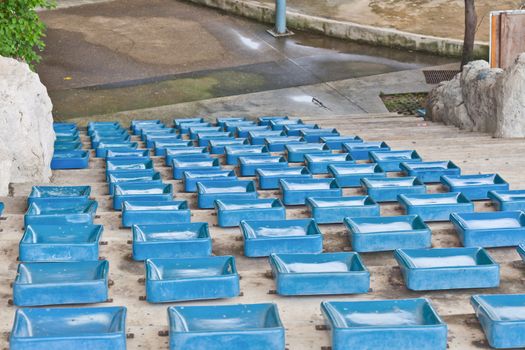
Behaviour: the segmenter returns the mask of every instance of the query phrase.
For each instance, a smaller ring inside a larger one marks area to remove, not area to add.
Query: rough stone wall
[[[488,63],[484,61],[474,61],[465,66],[462,71],[453,80],[440,83],[430,94],[428,108],[428,119],[453,125],[465,130],[491,133],[497,137],[525,137],[525,53],[519,56],[514,64],[506,70],[490,68]]]
[[[0,56],[0,195],[7,195],[9,183],[31,182],[36,183],[48,182],[51,176],[50,164],[53,155],[55,135],[53,129],[52,104],[45,87],[40,81],[39,76],[30,70],[28,65],[13,59]]]

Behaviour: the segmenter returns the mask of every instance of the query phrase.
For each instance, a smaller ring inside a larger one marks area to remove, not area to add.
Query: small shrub
[[[38,7],[51,9],[55,4],[49,0],[0,0],[0,55],[15,58],[27,62],[31,67],[41,59],[39,53],[43,50],[45,45],[42,39],[45,35],[45,25],[40,19],[36,11]]]

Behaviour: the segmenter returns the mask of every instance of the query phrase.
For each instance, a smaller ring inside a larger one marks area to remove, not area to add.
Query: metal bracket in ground
[[[271,28],[273,29],[268,29],[267,32],[274,37],[278,38],[281,37],[285,37],[294,35],[295,33],[287,29],[286,30],[284,33],[278,33],[275,28]]]

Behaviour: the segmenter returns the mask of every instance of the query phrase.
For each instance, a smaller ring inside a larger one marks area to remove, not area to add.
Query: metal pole
[[[286,25],[286,0],[276,0],[275,21],[275,30],[278,35],[286,34],[287,30]]]
[[[293,35],[293,33],[287,29],[286,22],[286,0],[275,0],[275,27],[266,31],[275,37],[279,37]]]

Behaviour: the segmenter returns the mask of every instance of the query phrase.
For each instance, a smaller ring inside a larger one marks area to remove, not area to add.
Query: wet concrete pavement
[[[71,117],[101,114],[270,90],[306,85],[392,72],[448,63],[450,59],[399,50],[367,46],[308,33],[298,33],[292,37],[277,39],[266,33],[267,25],[223,14],[214,10],[174,0],[118,0],[108,2],[43,12],[42,17],[48,27],[45,50],[42,62],[37,69],[53,100],[55,116]]]

